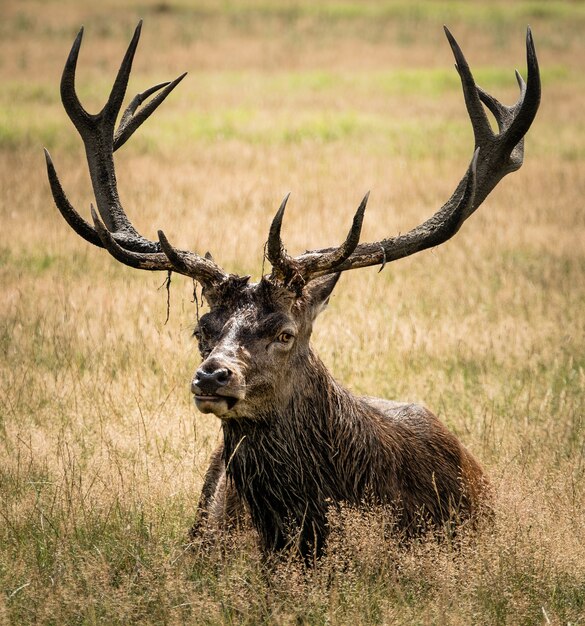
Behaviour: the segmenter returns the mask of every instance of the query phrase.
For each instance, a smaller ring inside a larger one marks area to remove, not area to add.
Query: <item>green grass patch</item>
[[[434,21],[438,19],[449,20],[472,20],[494,25],[521,19],[585,19],[585,9],[581,3],[556,1],[546,2],[531,0],[513,2],[467,3],[454,0],[428,2],[420,0],[412,2],[392,0],[356,2],[351,0],[344,2],[334,0],[316,3],[305,0],[283,3],[275,3],[264,0],[243,3],[227,2],[221,3],[201,2],[195,7],[186,0],[161,0],[143,7],[146,11],[159,14],[187,13],[199,19],[227,19],[236,24],[245,25],[251,20],[277,19],[285,23],[292,23],[308,17],[329,22],[362,20],[375,21],[383,20]]]
[[[394,140],[405,134],[409,135],[409,144],[413,144],[427,133],[442,143],[436,133],[461,128],[464,122],[406,119],[404,110],[393,113],[391,104],[387,115],[374,112],[369,103],[372,99],[416,97],[435,100],[460,91],[460,82],[455,70],[417,68],[359,73],[339,73],[328,71],[284,72],[273,74],[250,72],[199,74],[192,77],[188,88],[173,95],[174,101],[162,108],[137,136],[146,135],[147,139],[132,139],[145,149],[159,138],[164,142],[236,140],[253,143],[330,142],[383,134]],[[7,83],[0,99],[0,147],[6,149],[35,145],[70,149],[79,144],[75,132],[59,102],[58,88],[12,81]],[[515,82],[509,70],[483,67],[474,72],[478,82],[494,93],[512,88]],[[89,110],[100,108],[110,87],[104,82],[91,86],[81,81],[79,89],[81,99]],[[565,68],[552,66],[543,70],[543,81],[548,88],[578,80]],[[574,141],[556,143],[567,159],[581,159],[582,151]],[[241,92],[241,103],[236,106],[225,105]],[[188,110],[177,114],[177,105],[192,102]],[[348,102],[347,108],[339,109],[339,100]],[[142,85],[148,84],[155,79],[140,79]],[[542,141],[546,134],[542,134],[535,140]]]

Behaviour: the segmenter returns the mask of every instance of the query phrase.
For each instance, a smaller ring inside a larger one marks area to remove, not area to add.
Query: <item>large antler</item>
[[[61,82],[61,97],[65,109],[84,142],[91,180],[101,221],[92,205],[91,210],[94,226],[90,225],[74,208],[68,200],[60,183],[49,153],[45,150],[48,175],[55,203],[70,226],[81,236],[94,245],[106,248],[118,261],[140,269],[174,271],[192,277],[203,283],[216,284],[225,280],[227,274],[208,257],[201,257],[195,253],[174,249],[160,230],[158,243],[145,238],[132,225],[122,207],[118,192],[114,165],[113,152],[125,143],[136,130],[156,109],[183,78],[185,73],[172,81],[159,84],[135,96],[123,114],[117,130],[115,126],[125,94],[142,25],[140,20],[120,67],[108,100],[102,110],[96,114],[90,114],[82,107],[75,90],[75,72],[83,34],[83,27],[74,42],[63,72]],[[160,92],[140,109],[141,105],[156,92]]]
[[[512,106],[505,106],[492,96],[476,85],[468,64],[459,46],[445,26],[445,32],[455,57],[457,70],[461,79],[466,106],[474,132],[475,150],[470,166],[451,197],[433,216],[405,234],[371,243],[358,244],[367,195],[358,209],[346,241],[340,247],[309,251],[295,258],[288,256],[283,246],[280,235],[282,220],[288,196],[284,200],[271,225],[267,247],[267,257],[272,266],[271,278],[300,289],[306,282],[323,275],[390,262],[443,243],[457,233],[462,224],[478,207],[503,177],[521,167],[524,153],[524,136],[533,122],[540,103],[541,89],[538,64],[531,31],[528,27],[526,41],[528,76],[526,84],[516,70],[516,76],[520,89],[520,99]],[[499,132],[493,133],[482,104],[486,105],[496,119]]]

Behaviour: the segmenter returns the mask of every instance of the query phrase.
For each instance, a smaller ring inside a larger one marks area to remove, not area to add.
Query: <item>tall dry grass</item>
[[[137,2],[103,4],[28,1],[2,3],[0,46],[1,315],[0,340],[0,620],[9,623],[234,623],[585,624],[585,280],[583,73],[585,10],[580,2],[329,2],[239,3]],[[527,140],[525,167],[502,183],[454,241],[386,268],[347,273],[314,333],[316,348],[337,377],[356,392],[421,401],[436,411],[484,464],[497,490],[495,522],[457,545],[424,541],[405,550],[387,530],[387,519],[375,511],[345,511],[337,519],[328,552],[318,567],[306,572],[296,561],[262,562],[251,532],[228,538],[210,551],[189,547],[186,538],[209,454],[219,438],[216,418],[198,415],[189,400],[188,382],[199,357],[190,335],[195,316],[190,282],[173,278],[169,323],[163,277],[123,267],[73,234],[54,208],[43,169],[42,144],[50,149],[71,200],[83,211],[92,199],[81,146],[59,103],[58,80],[68,48],[81,22],[86,28],[77,84],[84,101],[95,110],[102,104],[137,17],[146,19],[130,89],[132,93],[188,69],[190,77],[117,157],[122,200],[140,230],[151,237],[161,226],[177,244],[212,253],[229,271],[259,275],[268,224],[283,194],[293,190],[284,232],[290,252],[339,242],[364,191],[372,189],[364,240],[403,231],[427,217],[450,195],[472,155],[472,137],[441,23],[450,24],[483,85],[509,102],[516,96],[512,69],[524,67],[523,34],[528,22],[534,31],[543,73],[544,103]]]

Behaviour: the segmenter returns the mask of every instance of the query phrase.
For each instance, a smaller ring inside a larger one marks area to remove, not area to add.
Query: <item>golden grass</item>
[[[117,4],[4,2],[0,46],[3,89],[0,93],[0,271],[4,293],[0,303],[0,623],[234,623],[585,624],[585,255],[583,86],[583,6],[575,2],[454,3],[346,2],[227,3],[133,2]],[[176,244],[210,251],[229,271],[259,275],[268,224],[284,193],[293,191],[284,230],[290,252],[339,242],[364,191],[373,190],[363,233],[366,240],[406,230],[428,216],[448,197],[472,156],[471,136],[441,24],[448,21],[485,85],[507,100],[515,98],[513,67],[524,68],[523,31],[531,21],[545,79],[542,108],[528,138],[526,165],[502,184],[451,243],[386,268],[347,273],[314,333],[315,346],[336,376],[356,392],[421,401],[436,411],[484,464],[497,490],[495,524],[455,546],[425,542],[404,551],[390,535],[382,541],[385,519],[376,512],[344,511],[323,562],[309,573],[293,562],[262,565],[250,532],[230,539],[210,552],[187,549],[186,539],[209,454],[218,439],[218,420],[195,413],[187,385],[199,356],[190,335],[195,315],[190,281],[173,278],[169,323],[162,277],[125,268],[73,235],[54,208],[45,178],[41,145],[49,146],[69,197],[83,212],[92,198],[80,143],[58,101],[58,75],[79,24],[87,26],[77,82],[84,99],[96,110],[102,102],[137,17],[147,18],[130,90],[134,92],[188,69],[191,75],[117,157],[121,196],[138,228],[150,237],[162,226]]]

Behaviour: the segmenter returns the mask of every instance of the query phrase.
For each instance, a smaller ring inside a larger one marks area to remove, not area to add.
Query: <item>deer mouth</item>
[[[239,398],[232,396],[205,393],[199,392],[194,395],[195,404],[199,411],[203,413],[213,413],[219,416],[231,410],[239,400]]]

